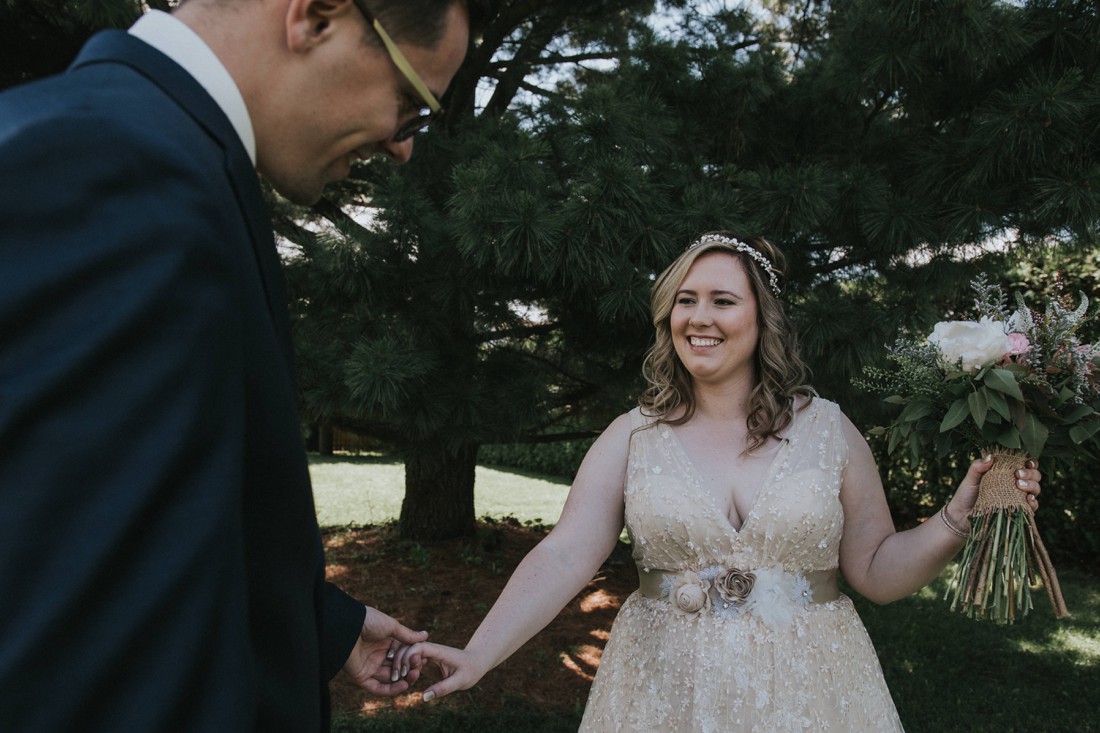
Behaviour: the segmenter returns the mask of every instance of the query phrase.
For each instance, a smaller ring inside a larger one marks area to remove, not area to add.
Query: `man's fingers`
[[[369,693],[373,695],[387,697],[392,697],[402,693],[408,690],[410,685],[406,680],[400,680],[396,682],[383,683],[371,678],[361,682],[361,687]]]
[[[410,645],[426,641],[428,638],[428,631],[414,631],[405,626],[395,622],[396,626],[391,635],[399,642],[405,645]]]

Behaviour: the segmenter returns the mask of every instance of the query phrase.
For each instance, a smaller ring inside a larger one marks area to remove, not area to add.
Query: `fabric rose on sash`
[[[743,572],[735,567],[721,571],[714,579],[714,586],[718,594],[726,603],[739,606],[745,603],[754,586],[756,579],[755,573],[749,572]]]
[[[700,578],[696,573],[688,571],[676,577],[674,584],[670,591],[669,597],[675,612],[680,615],[693,616],[710,607],[710,598],[708,592],[710,586],[709,582]]]

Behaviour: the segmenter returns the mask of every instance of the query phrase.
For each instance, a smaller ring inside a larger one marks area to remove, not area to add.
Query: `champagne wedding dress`
[[[722,508],[701,487],[691,463],[672,428],[662,424],[636,431],[631,439],[624,511],[642,586],[626,600],[617,617],[593,685],[580,730],[584,733],[697,733],[819,731],[846,733],[901,731],[901,726],[872,644],[849,599],[836,592],[836,572],[843,521],[839,492],[848,452],[837,405],[816,397],[792,422],[740,531],[734,530]],[[635,429],[649,422],[635,409],[630,416]]]

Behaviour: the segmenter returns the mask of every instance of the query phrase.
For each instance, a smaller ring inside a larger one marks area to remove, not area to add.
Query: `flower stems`
[[[997,509],[971,517],[971,533],[945,597],[951,604],[951,611],[959,610],[969,617],[1010,624],[1033,609],[1031,590],[1036,583],[1036,570],[1042,581],[1058,618],[1068,615],[1050,560],[1035,527],[1032,513],[1027,508]]]

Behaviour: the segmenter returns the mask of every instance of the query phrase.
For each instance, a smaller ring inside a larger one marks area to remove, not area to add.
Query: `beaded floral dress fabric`
[[[626,522],[643,587],[628,598],[617,616],[593,686],[580,730],[584,733],[723,733],[735,731],[842,731],[846,733],[898,731],[902,729],[872,644],[848,597],[836,594],[835,575],[844,517],[838,495],[848,452],[837,405],[816,397],[795,419],[739,532],[733,528],[723,509],[700,486],[689,457],[667,424],[639,430],[632,435],[625,496]],[[630,415],[635,429],[646,422],[637,409]]]

